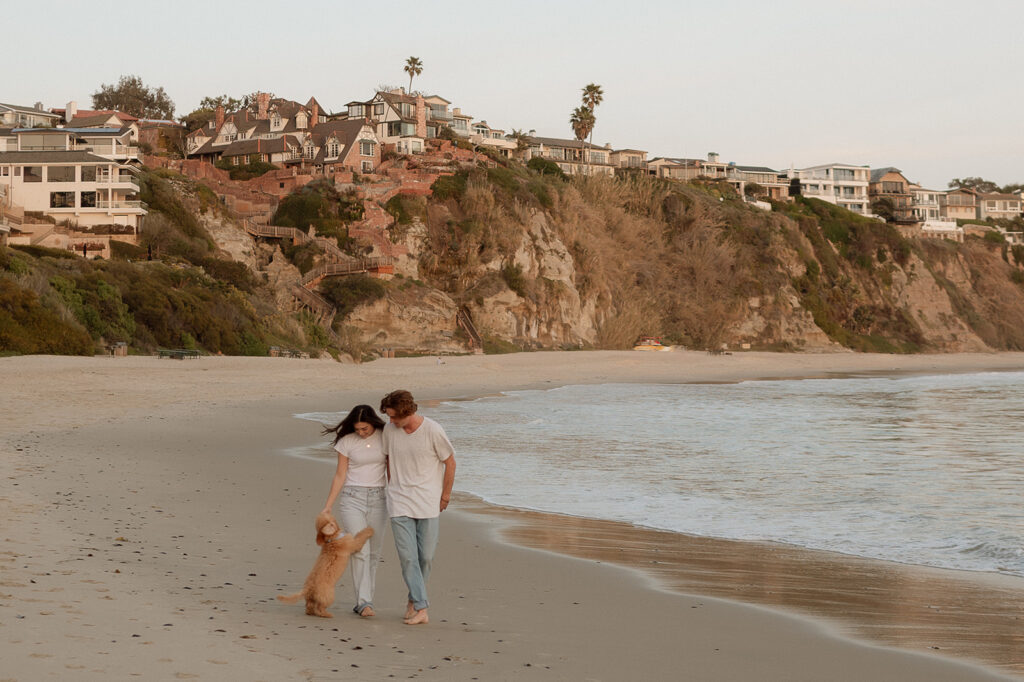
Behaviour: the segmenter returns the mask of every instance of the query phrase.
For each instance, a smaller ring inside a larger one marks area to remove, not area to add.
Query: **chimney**
[[[223,105],[218,105],[215,111],[215,120],[216,130],[220,130],[224,123],[225,117],[225,111]]]
[[[318,103],[314,100],[313,102],[311,116],[311,128],[316,126],[319,121],[319,107]]]
[[[719,163],[719,154],[715,152],[709,152],[707,156],[709,163]]]
[[[70,101],[66,104],[65,117],[65,121],[70,121],[76,117],[77,113],[77,101]]]
[[[257,120],[264,120],[268,119],[268,114],[270,99],[270,93],[258,92],[256,97],[257,101]]]
[[[415,102],[416,128],[415,133],[417,137],[426,138],[427,133],[426,126],[426,107],[424,99],[421,95],[417,95]]]

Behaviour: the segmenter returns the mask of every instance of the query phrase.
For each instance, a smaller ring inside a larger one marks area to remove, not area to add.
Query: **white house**
[[[800,195],[823,200],[840,206],[855,213],[867,216],[872,215],[868,190],[870,182],[870,167],[847,164],[833,163],[789,171],[789,178],[799,180]]]
[[[130,154],[127,150],[127,134],[116,131],[107,134],[100,129],[89,130],[86,135],[77,129],[44,129],[0,130],[0,139],[4,140],[4,151],[0,151],[0,185],[4,186],[9,205],[16,205],[27,212],[38,212],[70,227],[121,226],[131,229],[121,231],[134,237],[147,208],[138,198],[139,184],[134,175],[137,169],[125,163]]]
[[[52,127],[58,124],[62,118],[58,115],[44,110],[41,102],[32,107],[10,104],[0,103],[0,127]]]

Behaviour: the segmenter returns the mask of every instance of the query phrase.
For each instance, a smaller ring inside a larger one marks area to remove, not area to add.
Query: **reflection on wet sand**
[[[641,569],[670,590],[784,608],[830,619],[849,634],[888,645],[964,658],[991,665],[1007,673],[1024,676],[1024,578],[931,569],[773,544],[710,539],[635,527],[627,524],[495,507],[467,497],[459,505],[480,514],[499,514],[514,522],[502,531],[505,538],[520,545]]]

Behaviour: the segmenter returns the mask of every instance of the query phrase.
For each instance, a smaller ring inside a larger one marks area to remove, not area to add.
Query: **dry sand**
[[[488,394],[503,390],[597,382],[670,382],[1024,369],[1024,354],[924,356],[654,353],[572,352],[488,356],[383,360],[359,366],[289,359],[204,358],[194,361],[123,358],[24,357],[0,359],[0,531],[0,680],[302,680],[410,678],[432,680],[987,680],[1024,675],[1024,580],[928,570],[776,546],[712,541],[610,523],[498,509],[461,494],[442,518],[441,541],[430,586],[432,623],[421,628],[402,625],[405,596],[389,535],[378,581],[377,618],[363,621],[350,612],[349,576],[340,584],[332,620],[304,616],[302,607],[281,605],[273,595],[299,587],[314,558],[312,519],[322,504],[332,470],[323,463],[282,456],[282,449],[311,441],[315,425],[292,418],[296,412],[340,410],[358,402],[376,403],[385,391],[404,386],[423,400]]]

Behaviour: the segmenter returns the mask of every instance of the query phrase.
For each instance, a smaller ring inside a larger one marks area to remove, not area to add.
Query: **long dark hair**
[[[355,406],[342,421],[335,426],[323,428],[322,434],[335,433],[332,445],[336,444],[344,436],[355,432],[355,424],[361,422],[371,424],[375,430],[380,430],[384,427],[385,423],[377,414],[371,406],[363,404]]]

